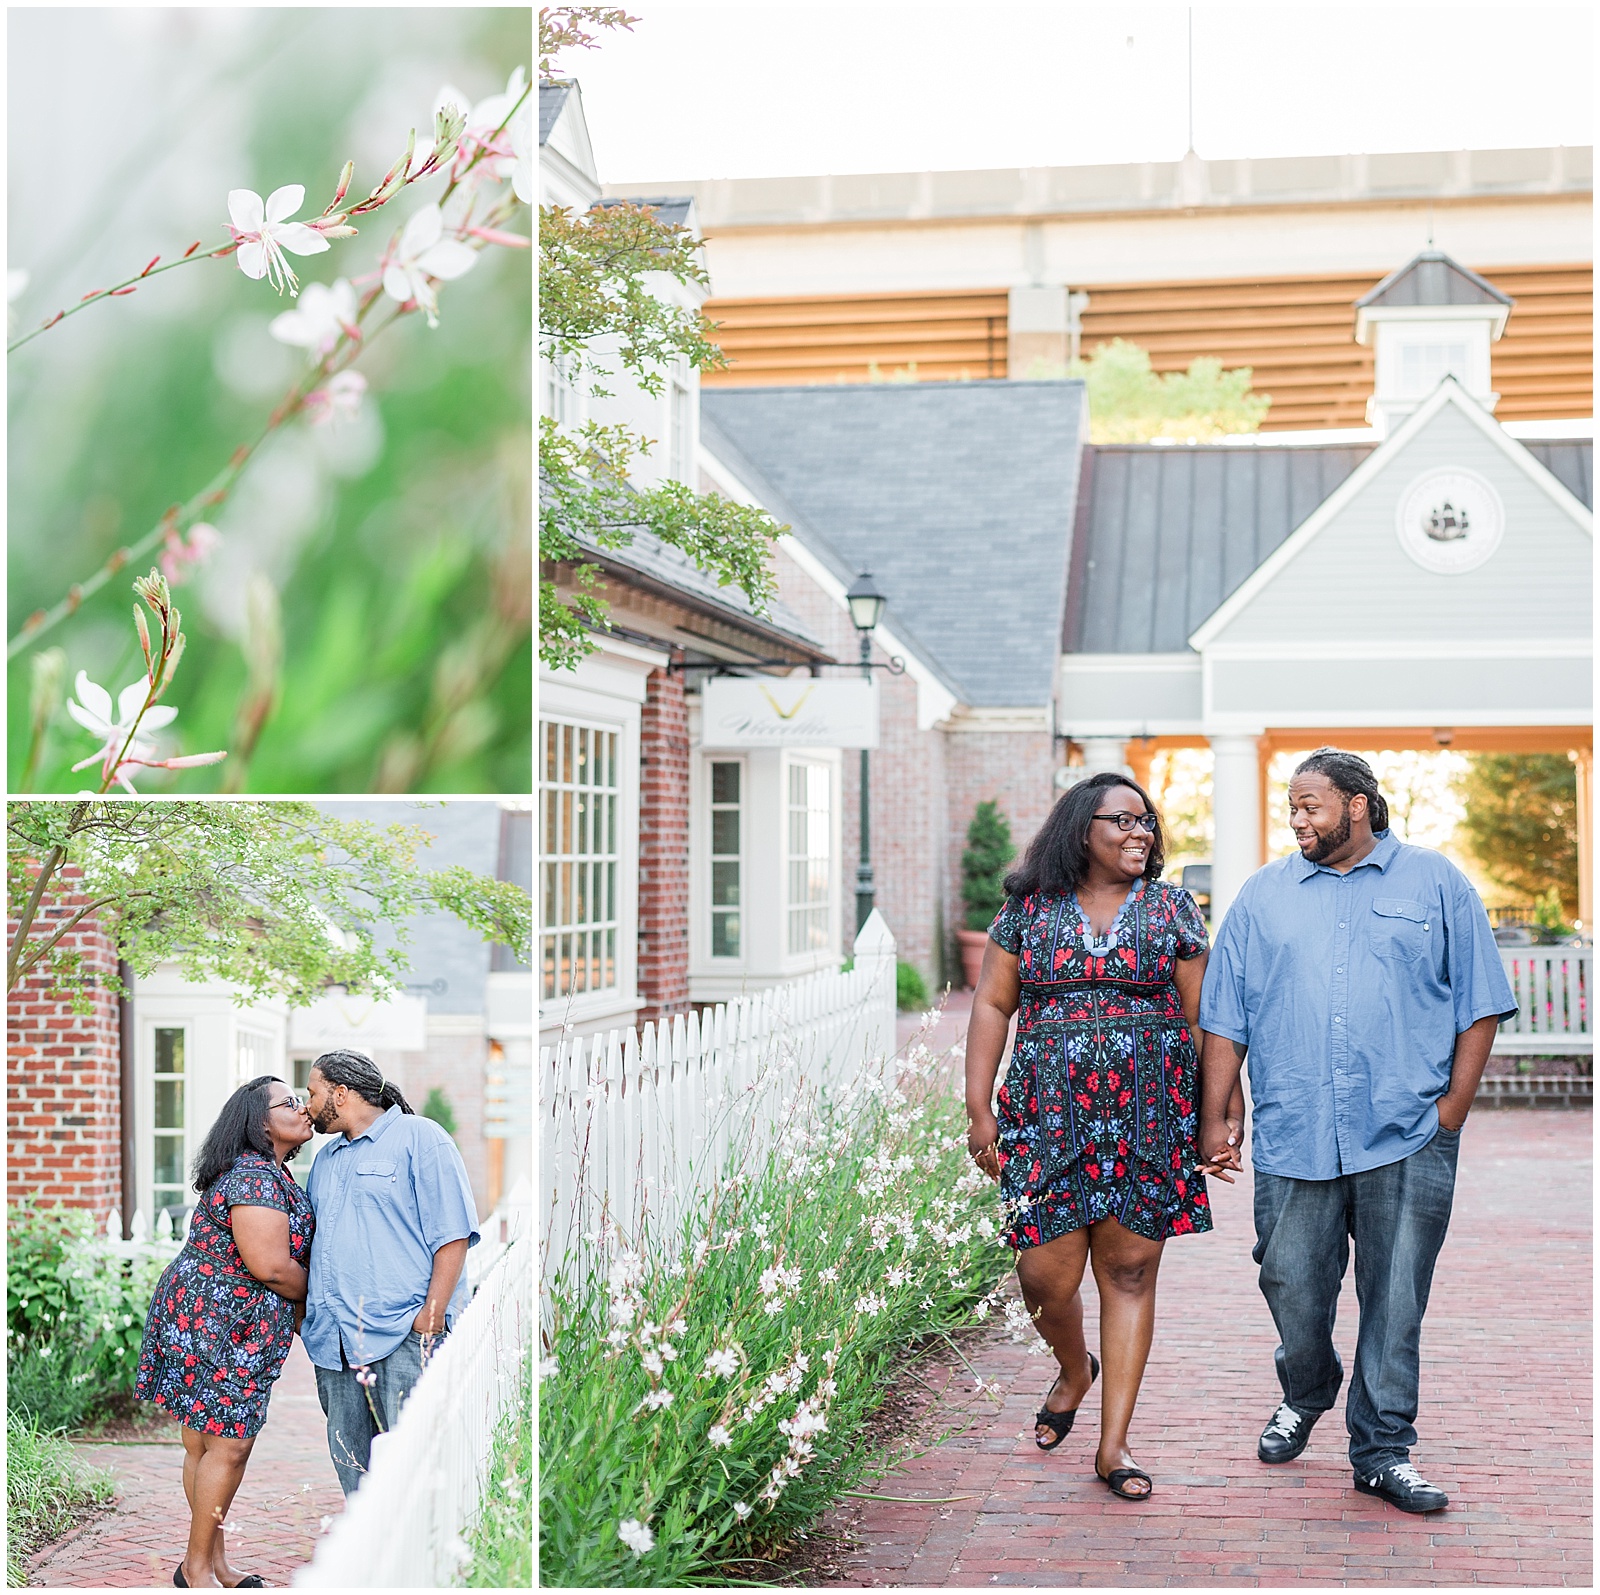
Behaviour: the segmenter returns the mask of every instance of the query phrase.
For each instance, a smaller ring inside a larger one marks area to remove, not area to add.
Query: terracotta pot
[[[989,939],[987,932],[958,929],[956,934],[960,949],[966,987],[975,990],[978,983],[985,948]]]

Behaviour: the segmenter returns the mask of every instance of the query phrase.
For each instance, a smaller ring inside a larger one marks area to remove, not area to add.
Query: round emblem
[[[1494,487],[1478,473],[1461,469],[1433,470],[1416,479],[1403,493],[1397,511],[1397,533],[1401,546],[1415,563],[1436,574],[1461,574],[1481,566],[1495,553],[1504,532],[1504,506]]]

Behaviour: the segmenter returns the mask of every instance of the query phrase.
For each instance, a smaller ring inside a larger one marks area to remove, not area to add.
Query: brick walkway
[[[1454,1499],[1443,1515],[1411,1517],[1351,1490],[1341,1406],[1324,1420],[1299,1461],[1269,1469],[1254,1458],[1255,1439],[1280,1398],[1271,1358],[1276,1336],[1254,1278],[1249,1183],[1212,1184],[1216,1232],[1171,1243],[1163,1259],[1156,1339],[1131,1438],[1157,1489],[1148,1504],[1118,1502],[1092,1477],[1099,1402],[1092,1392],[1077,1431],[1048,1457],[1033,1447],[1031,1417],[1048,1382],[1050,1364],[994,1332],[966,1348],[974,1369],[1003,1390],[1003,1406],[982,1406],[962,1365],[920,1369],[935,1387],[952,1380],[941,1423],[959,1432],[877,1484],[880,1496],[966,1499],[936,1504],[853,1502],[828,1521],[861,1541],[836,1584],[942,1586],[1590,1585],[1591,1581],[1591,1113],[1581,1111],[1478,1110],[1463,1137],[1454,1216],[1424,1327],[1418,1465]],[[1352,1280],[1347,1279],[1336,1339],[1348,1370],[1353,1359],[1357,1317]],[[1098,1347],[1093,1281],[1084,1283],[1091,1346]]]
[[[289,1586],[295,1571],[310,1560],[322,1517],[342,1512],[343,1500],[329,1456],[313,1370],[297,1338],[271,1398],[268,1421],[260,1434],[230,1516],[229,1561],[242,1573],[257,1573],[271,1585]],[[61,1587],[169,1587],[186,1545],[188,1518],[181,1482],[182,1446],[175,1433],[171,1442],[148,1444],[79,1444],[74,1448],[85,1462],[114,1471],[118,1496],[114,1511],[97,1516],[34,1558],[29,1570],[31,1585]]]

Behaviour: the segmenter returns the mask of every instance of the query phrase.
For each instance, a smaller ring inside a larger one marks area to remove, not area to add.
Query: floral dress
[[[245,1267],[232,1235],[231,1209],[236,1206],[273,1208],[289,1215],[291,1258],[305,1266],[315,1223],[306,1193],[270,1157],[248,1150],[205,1192],[195,1212],[185,1247],[162,1274],[150,1304],[134,1391],[197,1431],[240,1438],[256,1435],[265,1422],[270,1389],[284,1366],[294,1335],[294,1304],[258,1282]]]
[[[1135,882],[1108,933],[1096,938],[1074,894],[1009,897],[989,932],[1000,948],[1017,955],[1021,991],[1012,1059],[998,1096],[1002,1196],[1011,1219],[1007,1242],[1020,1251],[1113,1216],[1128,1230],[1156,1241],[1213,1228],[1204,1179],[1196,1170],[1198,1088],[1196,1048],[1173,981],[1175,960],[1197,956],[1209,947],[1203,920],[1189,892],[1160,880]]]

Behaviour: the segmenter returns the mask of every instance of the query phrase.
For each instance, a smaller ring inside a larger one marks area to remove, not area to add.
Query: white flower
[[[545,1378],[557,1376],[559,1370],[558,1360],[553,1356],[541,1360],[539,1367],[539,1378],[542,1382]]]
[[[100,760],[109,774],[111,765],[121,755],[121,764],[148,764],[156,750],[153,742],[146,741],[143,734],[164,728],[176,718],[177,710],[167,705],[153,704],[139,720],[139,736],[129,744],[129,735],[150,691],[149,679],[143,676],[119,693],[114,718],[110,693],[88,678],[81,669],[76,678],[77,702],[69,701],[66,706],[70,715],[103,744],[95,753],[71,767],[76,772]],[[121,785],[130,793],[137,793],[127,773],[120,766],[115,773]]]
[[[646,1370],[651,1374],[658,1377],[663,1373],[664,1365],[661,1357],[656,1351],[648,1351],[642,1354],[641,1360]]]
[[[268,328],[270,335],[282,343],[306,348],[314,364],[333,350],[341,335],[358,336],[356,293],[350,281],[340,278],[331,285],[309,283],[300,295],[295,308],[274,318]]]
[[[655,1539],[652,1530],[644,1523],[636,1519],[627,1519],[619,1523],[618,1536],[636,1555],[643,1555],[654,1547]]]
[[[822,1284],[832,1284],[837,1282],[840,1270],[835,1266],[831,1266],[819,1272],[817,1281]]]
[[[908,1276],[907,1270],[898,1268],[890,1268],[887,1273],[887,1283],[890,1289],[897,1289],[904,1284]]]
[[[770,1231],[770,1227],[765,1221],[757,1220],[752,1225],[752,1232],[759,1238],[765,1240]]]
[[[754,1509],[742,1501],[732,1503],[732,1508],[737,1517],[742,1521],[750,1516]]]
[[[703,1373],[704,1377],[731,1377],[736,1373],[738,1365],[737,1353],[731,1348],[723,1348],[709,1353],[706,1358]]]
[[[280,294],[287,285],[292,295],[298,294],[298,280],[283,254],[286,249],[302,257],[328,251],[331,246],[319,231],[308,225],[287,220],[304,204],[304,185],[293,184],[278,188],[264,200],[252,190],[236,189],[229,192],[228,203],[233,235],[238,242],[237,259],[243,273],[255,280],[267,277]]]
[[[858,1313],[864,1313],[868,1316],[874,1316],[884,1308],[885,1304],[882,1298],[873,1293],[867,1293],[857,1298],[855,1308]]]
[[[727,1428],[719,1424],[713,1426],[708,1430],[707,1437],[709,1444],[715,1448],[729,1448],[732,1443],[732,1438]]]
[[[649,1392],[643,1399],[636,1410],[658,1410],[671,1405],[674,1399],[672,1391],[662,1388]]]
[[[383,278],[384,293],[402,305],[415,301],[424,310],[430,327],[437,327],[437,300],[430,278],[453,280],[464,275],[477,262],[478,254],[461,241],[443,238],[443,219],[437,204],[429,204],[413,214],[404,227],[394,259],[385,267]]]
[[[759,1278],[758,1284],[762,1296],[770,1296],[781,1290],[784,1280],[784,1271],[781,1266],[776,1265],[763,1271]]]

